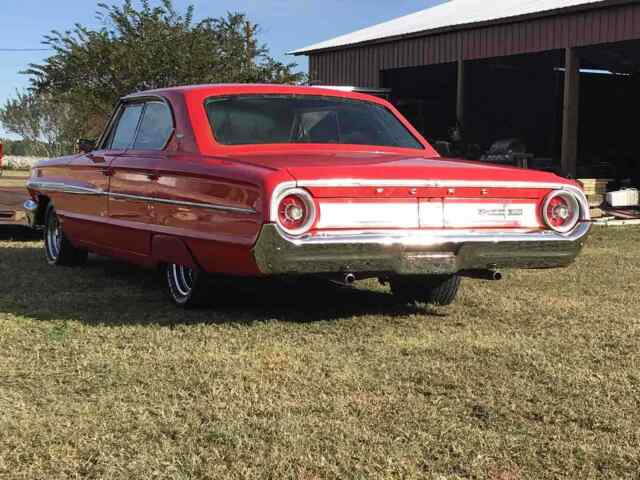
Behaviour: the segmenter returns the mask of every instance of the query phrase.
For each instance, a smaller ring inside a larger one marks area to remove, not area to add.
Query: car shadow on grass
[[[32,241],[41,239],[43,234],[41,231],[35,230],[23,225],[0,225],[0,241],[16,241],[14,242]]]
[[[426,306],[399,304],[394,297],[373,281],[365,289],[340,287],[325,281],[304,279],[211,279],[211,303],[203,308],[186,311],[173,306],[164,292],[163,277],[158,271],[140,268],[109,259],[92,255],[85,266],[76,268],[52,267],[46,264],[40,243],[33,246],[25,243],[14,248],[0,248],[0,274],[11,277],[14,288],[4,289],[0,295],[0,311],[19,316],[43,320],[79,321],[88,325],[158,325],[169,326],[197,324],[246,324],[275,321],[302,323],[355,319],[368,316],[403,317],[414,315],[440,317],[447,315]]]

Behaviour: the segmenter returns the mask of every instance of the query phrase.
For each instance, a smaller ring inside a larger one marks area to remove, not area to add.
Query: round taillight
[[[576,196],[568,192],[562,191],[554,191],[546,199],[543,206],[543,218],[548,227],[560,233],[567,233],[574,229],[580,218],[580,205]]]
[[[300,189],[291,189],[281,193],[277,201],[277,223],[284,231],[292,235],[299,235],[305,233],[312,227],[316,217],[316,209],[315,204],[311,196],[306,190]]]

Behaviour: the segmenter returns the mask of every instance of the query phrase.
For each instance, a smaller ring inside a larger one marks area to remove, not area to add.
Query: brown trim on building
[[[312,55],[316,54],[355,48],[367,45],[372,45],[410,39],[413,38],[454,32],[464,30],[475,29],[512,23],[518,23],[548,17],[550,17],[589,10],[593,10],[612,6],[637,3],[637,0],[602,0],[601,2],[571,6],[538,12],[471,23],[461,24],[448,26],[404,34],[384,37],[376,39],[330,47],[315,49],[303,50],[299,50],[292,54],[296,56]]]

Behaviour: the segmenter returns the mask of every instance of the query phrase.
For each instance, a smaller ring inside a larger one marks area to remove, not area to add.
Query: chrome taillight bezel
[[[281,230],[292,236],[298,236],[307,233],[313,226],[316,222],[317,216],[317,206],[312,196],[307,190],[300,188],[287,188],[279,191],[272,204],[271,221],[275,222]],[[289,196],[295,196],[302,200],[307,208],[308,214],[304,223],[301,227],[294,229],[287,228],[280,220],[278,213],[278,210],[282,201]]]
[[[574,194],[565,190],[555,190],[548,195],[544,200],[541,213],[545,225],[556,232],[563,234],[569,233],[575,229],[582,217],[582,207],[579,198]],[[558,227],[551,222],[548,215],[548,209],[551,202],[557,198],[563,198],[572,210],[570,219],[565,225]]]

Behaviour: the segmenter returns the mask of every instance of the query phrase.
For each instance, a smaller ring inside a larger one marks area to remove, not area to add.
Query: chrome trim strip
[[[28,180],[26,186],[29,188],[37,190],[74,194],[93,195],[103,195],[107,193],[100,189],[72,185],[60,182],[39,181],[35,180]]]
[[[283,239],[295,246],[349,244],[375,244],[383,246],[401,245],[407,247],[430,247],[440,244],[457,244],[482,242],[499,244],[505,242],[570,242],[577,241],[589,232],[592,224],[583,222],[567,235],[548,230],[534,231],[523,229],[518,229],[513,232],[486,232],[470,229],[452,231],[451,229],[445,230],[404,230],[388,232],[378,231],[354,231],[344,234],[337,233],[333,234],[309,235],[297,238],[286,235],[282,230],[278,229]]]
[[[392,180],[386,179],[363,179],[347,178],[345,179],[305,180],[296,182],[299,187],[359,187],[363,186],[378,187],[409,187],[440,188],[513,188],[560,189],[565,188],[572,189],[577,188],[570,185],[556,183],[527,181],[465,180],[438,180],[396,179]]]
[[[181,206],[185,207],[200,208],[238,213],[251,214],[257,213],[255,209],[251,208],[238,207],[215,204],[209,204],[185,201],[174,200],[127,194],[107,192],[103,190],[66,184],[61,182],[57,182],[35,181],[31,180],[27,182],[27,187],[35,190],[59,192],[72,194],[95,195],[100,195],[112,198],[118,198]]]
[[[198,208],[202,208],[216,210],[229,211],[239,213],[255,214],[256,210],[251,208],[237,207],[212,204],[207,204],[184,201],[164,199],[155,197],[150,197],[127,194],[109,192],[107,195],[110,197],[117,198],[128,199],[138,201],[144,201],[156,203]]]

